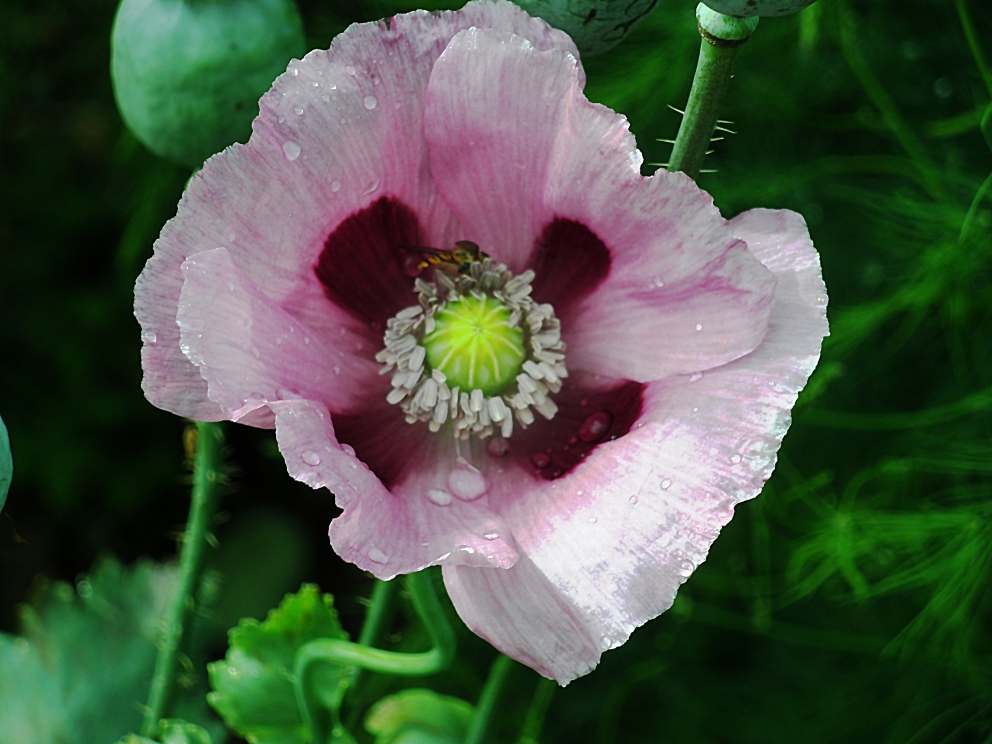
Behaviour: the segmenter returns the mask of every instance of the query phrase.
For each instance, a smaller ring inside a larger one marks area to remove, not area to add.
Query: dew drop
[[[678,572],[681,577],[688,577],[695,570],[695,565],[692,561],[688,560],[683,560],[680,565]]]
[[[337,365],[332,366],[332,370],[335,375],[339,375],[341,372],[341,367]]]
[[[633,505],[637,503],[638,502],[638,498],[636,495],[632,495],[629,499],[629,503]]]
[[[346,73],[350,76],[354,76],[356,73],[356,68],[350,65],[345,68]]]
[[[384,564],[389,560],[389,556],[381,550],[377,548],[373,548],[369,550],[368,555],[369,559],[374,562],[380,564]]]
[[[701,379],[703,378],[703,373],[699,372],[692,374],[689,379],[689,382],[696,382]]]
[[[255,357],[258,358],[260,357],[260,351],[257,346],[252,346],[250,350]]]
[[[665,285],[660,276],[655,276],[652,281],[653,286],[657,288],[661,288]]]
[[[601,410],[594,413],[587,417],[580,427],[578,435],[581,440],[588,443],[599,442],[605,437],[609,430],[613,420],[612,414],[605,410]]]
[[[253,322],[251,317],[250,316],[246,316],[243,320],[243,324],[244,328],[248,329],[251,328]]]
[[[509,444],[506,439],[496,436],[498,437],[491,437],[487,444],[487,450],[489,454],[495,457],[501,457],[505,455],[509,449]]]
[[[736,464],[740,463],[742,459],[740,455],[735,455],[730,458],[731,463]]]
[[[234,242],[236,238],[236,233],[232,230],[227,232],[226,237],[229,243],[230,242]]]
[[[229,291],[234,291],[235,286],[233,282],[227,282],[227,287]]]
[[[696,331],[702,331],[703,327],[703,325],[699,323],[697,323],[695,327]]]
[[[157,343],[157,334],[153,331],[143,331],[141,335],[142,341],[149,344],[153,344]]]
[[[694,413],[698,412],[699,410],[699,408],[697,407],[695,407],[692,409]]]
[[[321,460],[318,454],[312,451],[305,451],[301,456],[302,461],[309,465],[315,466],[320,464]]]
[[[595,524],[598,520],[596,516],[592,516],[588,518],[588,522],[591,524]]]
[[[285,142],[282,146],[283,153],[289,161],[295,161],[301,153],[301,148],[299,144],[291,140]]]
[[[451,493],[442,489],[431,489],[427,491],[427,498],[433,503],[439,506],[446,506],[452,503],[453,498]]]
[[[449,474],[448,483],[451,492],[457,497],[465,501],[471,501],[478,498],[484,494],[489,487],[480,471],[472,466],[466,461],[460,460]]]
[[[580,489],[576,491],[576,495],[580,496],[584,495],[584,490]]]
[[[330,101],[330,98],[328,94],[323,94],[322,93],[321,100],[325,102],[325,103]]]
[[[337,193],[341,189],[341,185],[340,181],[334,180],[331,184],[331,190],[333,193]]]
[[[293,66],[289,68],[289,70],[292,76],[298,76],[299,72],[298,68],[295,66]]]
[[[661,483],[661,487],[663,490],[667,490],[671,487],[672,483],[670,479],[664,479]]]
[[[469,555],[475,554],[476,551],[471,547],[467,545],[461,545],[456,548],[457,552],[462,552]]]
[[[294,108],[295,113],[299,116],[300,116],[304,113],[304,109],[302,106],[298,106]]]
[[[484,539],[491,541],[495,540],[499,537],[498,533],[492,532],[488,532],[483,535]]]
[[[377,99],[373,96],[370,95],[365,97],[363,101],[364,105],[367,110],[372,110],[376,108],[377,103]]]
[[[539,469],[547,468],[551,463],[550,457],[544,453],[536,453],[531,457],[531,461],[534,466]]]

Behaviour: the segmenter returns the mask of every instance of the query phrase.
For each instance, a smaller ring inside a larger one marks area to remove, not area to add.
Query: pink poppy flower
[[[291,65],[262,99],[251,139],[210,159],[193,180],[136,285],[136,313],[143,330],[144,391],[153,404],[185,417],[273,427],[292,477],[333,492],[342,513],[330,526],[331,543],[340,556],[383,579],[442,563],[446,588],[466,624],[505,653],[564,684],[594,667],[603,651],[624,642],[633,629],[666,610],[739,502],[755,496],[769,476],[798,392],[816,364],[826,327],[824,289],[817,259],[801,216],[757,209],[726,222],[706,194],[682,174],[640,175],[641,158],[624,117],[585,99],[579,55],[569,38],[507,2],[482,2],[448,13],[417,12],[349,28],[331,46]],[[419,246],[454,252],[457,241],[473,241],[488,260],[463,243],[461,254],[421,271]],[[473,357],[458,323],[499,326]]]

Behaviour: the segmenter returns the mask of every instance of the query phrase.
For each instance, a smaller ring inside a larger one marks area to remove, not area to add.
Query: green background
[[[727,217],[754,206],[787,207],[804,213],[821,256],[830,298],[831,331],[820,366],[798,404],[776,473],[759,499],[742,506],[668,613],[637,631],[626,645],[605,655],[599,670],[554,693],[540,741],[551,742],[987,742],[992,722],[989,596],[992,550],[992,199],[975,199],[992,170],[992,149],[979,128],[992,88],[963,31],[958,7],[970,9],[977,46],[992,57],[992,17],[984,0],[822,0],[796,17],[763,20],[742,53],[723,111],[734,134],[717,143],[700,180]],[[21,630],[17,606],[42,595],[46,579],[74,582],[100,556],[170,558],[188,506],[180,420],[149,405],[140,394],[139,329],[131,314],[133,284],[163,223],[173,215],[188,172],[153,157],[122,127],[109,80],[109,36],[115,5],[107,0],[6,0],[0,10],[0,412],[8,428],[17,472],[0,519],[0,632]],[[334,594],[344,627],[356,636],[371,581],[328,549],[325,528],[336,513],[330,495],[289,480],[270,432],[228,426],[230,485],[212,568],[221,588],[200,635],[210,659],[224,655],[224,632],[242,616],[262,617],[287,592],[310,580]],[[585,63],[588,96],[627,115],[648,164],[664,163],[680,117],[698,50],[692,2],[663,0],[659,9],[624,44]],[[324,47],[349,23],[413,8],[385,2],[308,2],[300,3],[310,47]],[[475,702],[494,652],[463,630],[456,668],[424,686]],[[499,740],[514,741],[538,677],[517,667],[500,708]],[[400,621],[390,642],[397,649],[416,642],[416,630]],[[386,694],[392,683],[379,679],[369,693]]]

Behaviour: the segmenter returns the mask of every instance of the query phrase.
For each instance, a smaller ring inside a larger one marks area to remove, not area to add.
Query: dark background
[[[608,653],[597,671],[554,694],[541,742],[983,742],[991,728],[989,581],[992,564],[992,199],[975,199],[992,170],[992,152],[979,127],[992,79],[969,47],[958,10],[969,9],[980,49],[992,56],[992,16],[984,0],[823,0],[797,16],[763,21],[743,52],[722,114],[736,133],[718,144],[700,181],[727,217],[754,206],[787,207],[804,213],[821,254],[830,298],[831,331],[820,366],[799,404],[775,474],[760,498],[741,507],[670,612],[639,630],[623,648]],[[115,4],[106,0],[4,1],[0,15],[0,412],[10,432],[16,474],[0,523],[0,632],[18,632],[17,605],[31,599],[42,577],[73,582],[103,553],[129,563],[142,556],[169,559],[189,507],[181,441],[186,422],[150,406],[140,394],[139,329],[132,316],[133,284],[163,223],[172,215],[189,172],[150,155],[121,124],[109,79],[109,37]],[[223,583],[208,635],[214,656],[224,655],[224,630],[245,615],[258,617],[306,579],[335,594],[345,628],[357,633],[371,580],[329,550],[325,528],[335,513],[331,496],[289,480],[271,432],[230,425],[228,464],[232,479],[217,534],[222,548],[211,560]],[[661,8],[618,49],[586,61],[588,96],[627,115],[648,164],[664,162],[677,127],[691,78],[698,46],[691,1],[663,0]],[[415,7],[383,2],[307,2],[300,2],[310,47],[324,47],[349,23]],[[436,686],[474,702],[494,652],[464,634],[459,668]],[[536,685],[532,671],[516,669],[504,707],[507,722],[520,721]]]

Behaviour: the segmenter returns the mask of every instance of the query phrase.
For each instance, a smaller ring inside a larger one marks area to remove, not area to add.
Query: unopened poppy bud
[[[157,155],[190,167],[198,166],[208,157],[236,141],[245,141],[251,132],[251,122],[258,113],[257,101],[290,60],[306,51],[301,19],[293,0],[122,0],[117,12],[112,33],[111,73],[117,104],[126,123],[138,139]]]
[[[540,17],[553,26],[567,33],[575,43],[582,55],[587,56],[602,53],[616,45],[644,20],[658,4],[658,0],[518,0],[517,4],[533,15]]]
[[[709,8],[726,15],[738,17],[773,17],[789,15],[796,13],[815,2],[815,0],[703,0]]]

